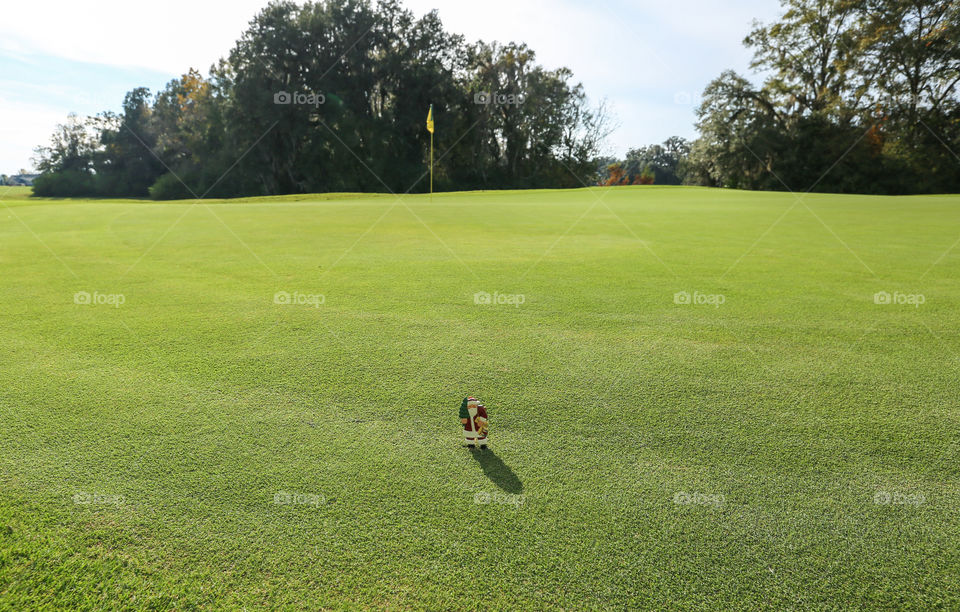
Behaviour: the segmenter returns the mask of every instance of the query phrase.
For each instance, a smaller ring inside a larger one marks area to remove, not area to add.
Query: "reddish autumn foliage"
[[[629,178],[625,170],[621,164],[613,164],[608,167],[609,176],[606,180],[601,182],[602,186],[629,185],[630,183]]]

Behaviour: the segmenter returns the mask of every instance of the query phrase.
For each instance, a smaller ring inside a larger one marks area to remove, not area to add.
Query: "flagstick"
[[[434,145],[434,135],[431,130],[431,138],[430,161],[430,193],[431,197],[430,200],[432,204],[433,188],[433,167]]]

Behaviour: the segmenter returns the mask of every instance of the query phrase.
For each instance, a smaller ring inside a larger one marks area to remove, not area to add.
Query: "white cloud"
[[[0,97],[0,117],[5,117],[0,135],[3,145],[0,149],[0,173],[15,173],[22,168],[31,169],[32,165],[30,161],[34,150],[37,146],[46,144],[56,125],[65,121],[65,116],[58,111],[15,102]],[[15,117],[16,121],[6,121],[11,117]]]

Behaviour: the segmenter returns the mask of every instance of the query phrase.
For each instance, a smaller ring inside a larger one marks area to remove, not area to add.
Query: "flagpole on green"
[[[428,114],[426,126],[431,135],[430,138],[430,191],[431,201],[432,203],[433,190],[434,168],[434,130],[435,130],[432,112],[432,105],[431,103]]]

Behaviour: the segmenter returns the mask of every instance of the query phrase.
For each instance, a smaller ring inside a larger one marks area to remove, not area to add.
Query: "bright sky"
[[[750,56],[741,43],[753,19],[773,20],[779,12],[779,0],[405,0],[405,5],[419,15],[436,8],[447,30],[464,34],[470,40],[524,41],[537,52],[538,62],[549,68],[569,66],[594,102],[607,98],[620,126],[609,140],[609,153],[621,155],[630,148],[660,142],[672,135],[694,137],[694,108],[705,85],[729,67],[747,74]],[[14,174],[21,168],[30,169],[34,147],[46,143],[56,123],[64,121],[69,111],[88,116],[104,110],[119,110],[125,92],[140,85],[155,91],[192,66],[206,73],[211,64],[227,53],[248,22],[268,0],[131,2],[127,0],[35,0],[5,5],[0,20],[0,173]]]

